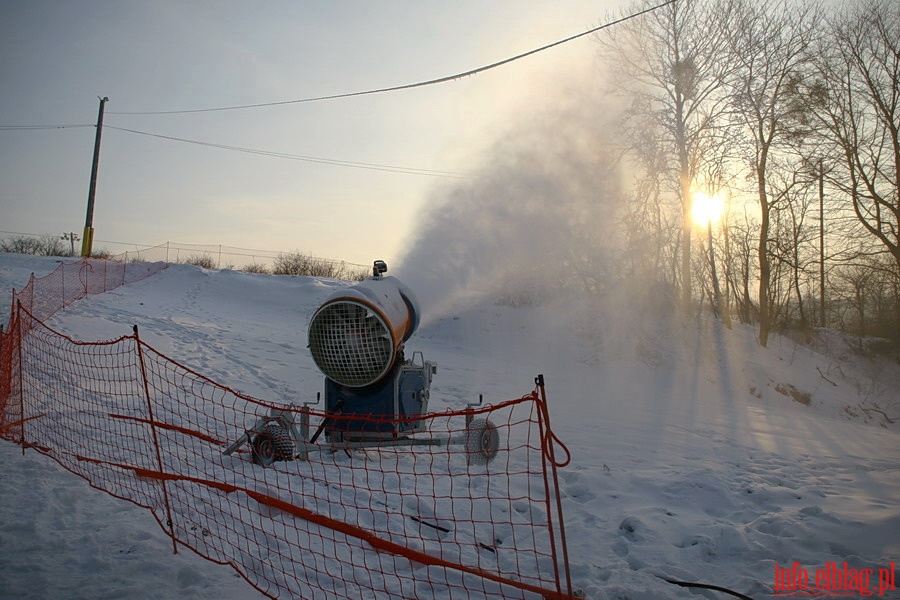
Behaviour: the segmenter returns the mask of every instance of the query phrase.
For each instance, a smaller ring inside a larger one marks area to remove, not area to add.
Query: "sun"
[[[724,209],[724,199],[718,194],[708,194],[704,192],[694,192],[692,199],[692,218],[695,224],[705,227],[718,221],[722,216]]]

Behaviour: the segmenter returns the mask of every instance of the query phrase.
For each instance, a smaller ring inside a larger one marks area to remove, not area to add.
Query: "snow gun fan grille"
[[[390,330],[378,314],[358,303],[350,301],[337,301],[321,308],[313,317],[309,331],[309,345],[312,356],[319,369],[329,378],[339,384],[351,387],[361,387],[375,382],[382,378],[393,363],[394,351]]]

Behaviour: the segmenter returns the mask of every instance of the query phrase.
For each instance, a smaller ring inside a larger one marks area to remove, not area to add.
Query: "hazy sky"
[[[399,259],[436,189],[454,179],[243,153],[122,131],[114,127],[229,146],[321,159],[464,174],[476,171],[486,149],[536,104],[552,101],[560,76],[590,72],[598,45],[591,35],[470,78],[411,90],[326,101],[237,110],[160,115],[117,113],[185,110],[292,100],[407,84],[453,74],[495,62],[595,27],[629,4],[625,0],[289,1],[246,1],[0,0],[0,125],[94,125],[101,96],[108,96],[94,219],[96,247],[121,252],[128,248],[111,242],[152,245],[168,241],[302,252],[368,264],[374,258]],[[80,233],[84,227],[95,127],[40,130],[0,130],[0,231],[47,234]]]

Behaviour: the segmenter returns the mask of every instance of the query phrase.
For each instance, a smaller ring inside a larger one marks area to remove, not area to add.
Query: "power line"
[[[66,129],[73,128],[80,128],[95,127],[95,124],[71,124],[49,125],[32,125],[28,124],[14,125],[0,124],[0,131],[38,130]]]
[[[221,144],[166,135],[108,125],[104,125],[104,129],[110,129],[172,141],[252,154],[338,166],[428,176],[456,178],[468,178],[465,174],[452,172],[372,163],[367,163],[300,155],[295,155],[286,153]]]
[[[322,101],[405,90],[448,82],[475,75],[513,62],[621,23],[659,9],[673,3],[678,0],[668,0],[660,4],[643,10],[566,38],[491,64],[454,74],[414,83],[362,91],[290,100],[251,104],[193,109],[160,111],[110,111],[109,114],[126,115],[158,115],[195,113],[237,110]]]

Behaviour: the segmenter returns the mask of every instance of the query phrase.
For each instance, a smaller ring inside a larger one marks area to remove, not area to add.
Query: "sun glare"
[[[724,208],[724,199],[718,194],[711,195],[703,192],[694,192],[692,200],[692,219],[698,225],[705,227],[709,224],[714,224],[721,218]]]

